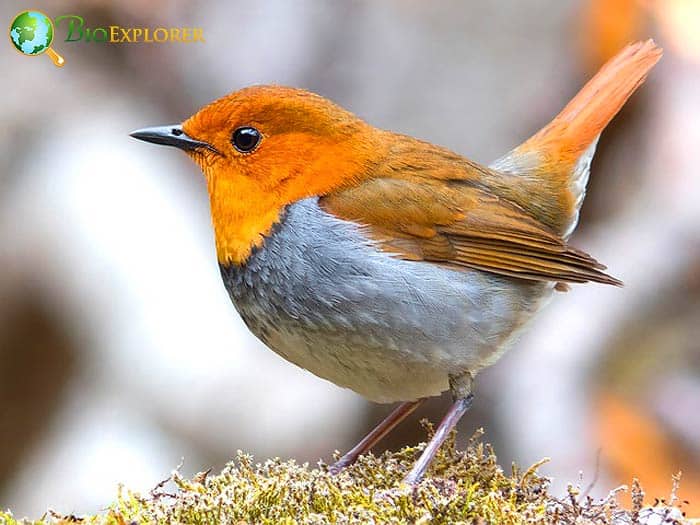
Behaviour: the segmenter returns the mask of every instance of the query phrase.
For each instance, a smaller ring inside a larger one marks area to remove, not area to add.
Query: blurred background
[[[219,281],[203,176],[184,154],[139,143],[127,136],[134,128],[180,121],[217,96],[253,83],[281,83],[311,89],[349,108],[373,124],[430,140],[487,164],[547,122],[607,58],[631,40],[653,37],[666,49],[664,59],[601,138],[575,244],[605,262],[627,287],[579,286],[557,296],[512,351],[478,378],[476,404],[460,425],[462,441],[483,425],[506,470],[512,460],[526,467],[547,455],[553,460],[542,469],[562,494],[568,481],[593,486],[595,497],[639,475],[650,499],[668,497],[673,473],[684,471],[680,495],[690,500],[689,513],[700,514],[700,178],[697,168],[700,127],[700,3],[696,0],[500,0],[491,2],[357,1],[179,2],[37,1],[2,1],[0,19],[7,22],[28,6],[52,15],[81,14],[89,26],[190,26],[203,28],[206,43],[117,45],[63,42],[66,28],[59,28],[53,45],[67,60],[60,70],[45,57],[26,58],[8,43],[0,47],[4,81],[0,109],[0,506],[35,518],[50,506],[63,513],[97,511],[114,499],[118,483],[148,491],[184,459],[184,474],[220,467],[238,450],[314,463],[350,446],[390,410],[314,377],[277,357],[246,331]],[[433,400],[385,442],[391,448],[425,439],[417,419],[439,420],[450,399]]]

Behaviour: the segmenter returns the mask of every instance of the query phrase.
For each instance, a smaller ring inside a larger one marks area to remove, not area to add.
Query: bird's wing
[[[420,176],[377,177],[369,179],[355,186],[323,196],[318,200],[323,210],[340,218],[361,224],[379,248],[400,258],[419,261],[429,261],[463,269],[470,268],[530,280],[580,283],[590,281],[618,285],[623,283],[601,271],[606,268],[587,254],[571,247],[557,234],[512,202],[491,193],[478,183],[462,178],[449,179]]]

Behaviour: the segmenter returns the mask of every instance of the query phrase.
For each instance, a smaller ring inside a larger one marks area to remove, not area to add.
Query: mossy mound
[[[122,489],[115,502],[105,514],[81,517],[48,514],[37,522],[16,521],[9,513],[0,513],[0,523],[70,523],[122,525],[154,523],[161,524],[302,524],[431,523],[438,524],[481,523],[503,524],[546,523],[606,524],[611,523],[676,523],[683,518],[678,507],[642,507],[643,494],[636,483],[633,488],[634,509],[626,510],[618,505],[614,493],[599,502],[582,496],[572,486],[567,497],[559,500],[548,493],[549,480],[537,473],[538,464],[522,472],[514,466],[508,475],[501,469],[492,450],[475,436],[464,451],[456,450],[453,441],[444,446],[427,477],[418,487],[411,489],[401,483],[421,448],[413,447],[375,457],[370,454],[338,475],[332,477],[322,463],[316,468],[276,459],[255,465],[252,457],[242,453],[218,475],[199,474],[191,480],[185,479],[176,471],[146,496]]]

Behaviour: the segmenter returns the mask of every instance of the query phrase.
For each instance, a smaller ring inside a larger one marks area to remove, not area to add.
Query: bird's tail
[[[527,207],[536,206],[533,212],[563,235],[568,236],[574,229],[578,219],[579,210],[583,200],[591,161],[599,135],[632,94],[644,81],[648,73],[661,57],[663,51],[651,40],[630,44],[607,62],[551,122],[518,147],[494,163],[491,167],[498,171],[524,177],[525,187],[530,195],[522,197],[532,199]],[[544,197],[541,202],[537,203],[537,193]]]

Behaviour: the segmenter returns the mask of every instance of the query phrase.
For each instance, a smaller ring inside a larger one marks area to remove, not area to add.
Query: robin
[[[180,125],[140,129],[130,135],[140,140],[181,148],[199,165],[207,181],[218,262],[226,288],[243,321],[258,338],[279,355],[318,376],[379,403],[403,402],[383,421],[330,469],[336,472],[356,460],[429,397],[449,390],[455,401],[404,481],[413,485],[421,479],[441,444],[473,402],[472,381],[479,371],[495,363],[556,290],[566,290],[570,282],[621,285],[595,258],[567,244],[577,223],[597,138],[661,56],[661,50],[650,40],[629,45],[607,63],[550,123],[521,145],[487,167],[431,143],[374,127],[319,95],[304,90],[278,86],[251,86],[212,102]]]

